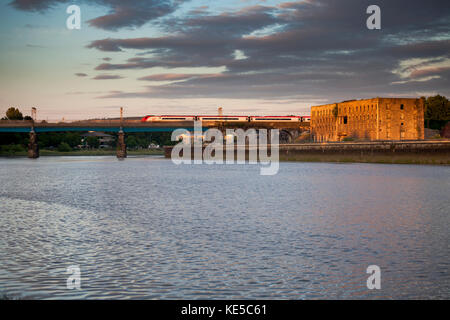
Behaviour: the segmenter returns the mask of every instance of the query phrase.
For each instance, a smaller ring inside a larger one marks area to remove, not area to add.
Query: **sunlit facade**
[[[413,140],[424,139],[424,102],[420,99],[398,98],[376,98],[372,99],[344,101],[344,102],[311,107],[311,134],[315,142],[336,141],[342,141],[347,139],[368,140]]]

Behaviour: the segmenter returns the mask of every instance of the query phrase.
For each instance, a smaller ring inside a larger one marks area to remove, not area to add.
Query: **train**
[[[310,122],[310,116],[229,116],[221,115],[215,116],[207,115],[209,116],[201,115],[147,115],[141,119],[141,122],[153,122],[176,121],[200,121],[205,122],[209,121],[232,122]]]

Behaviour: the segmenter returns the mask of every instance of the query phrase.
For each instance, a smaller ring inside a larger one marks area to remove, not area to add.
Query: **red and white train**
[[[226,116],[222,115],[214,116],[205,116],[183,115],[147,115],[140,120],[143,122],[155,122],[178,121],[202,121],[206,122],[210,121],[212,122],[216,121],[225,122],[310,122],[310,116]]]

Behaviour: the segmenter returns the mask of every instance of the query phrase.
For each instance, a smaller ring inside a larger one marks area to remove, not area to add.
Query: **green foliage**
[[[0,145],[20,144],[24,146],[28,144],[29,140],[29,134],[25,133],[1,133],[0,136]]]
[[[132,133],[126,134],[125,138],[126,142],[128,148],[133,149],[142,148],[147,149],[151,143],[162,146],[165,145],[172,145],[176,143],[171,141],[171,133],[167,132],[163,132],[161,133]]]
[[[68,143],[64,142],[63,142],[58,145],[58,151],[61,152],[68,152],[72,150],[72,149]]]
[[[77,132],[42,132],[37,135],[38,144],[42,154],[43,150],[57,154],[61,151],[71,154],[78,151],[73,150],[82,143],[81,133]],[[172,142],[170,132],[157,133],[126,133],[126,138],[127,148],[137,150],[134,152],[144,152],[148,154],[148,146],[153,143],[160,146],[177,144]],[[29,140],[29,133],[0,133],[0,153],[3,155],[24,155],[27,151]],[[98,149],[100,145],[99,141],[97,137],[89,137],[85,140],[91,149]],[[116,139],[109,144],[113,149],[116,145]],[[117,134],[112,135],[117,139]]]
[[[131,135],[132,136],[126,136],[125,142],[127,146],[127,148],[133,149],[138,147],[139,146],[138,141],[135,136]]]
[[[343,140],[344,142],[349,141],[354,141],[354,138],[352,137],[347,137],[343,138]]]
[[[62,138],[62,141],[66,142],[71,148],[73,148],[81,144],[81,137],[79,133],[69,132],[66,132]]]
[[[11,155],[13,155],[19,153],[25,153],[26,151],[25,147],[23,145],[17,144],[12,144],[10,145],[0,145],[0,154]]]
[[[62,142],[66,142],[71,148],[73,148],[81,144],[81,137],[79,133],[70,132],[62,133],[56,133],[53,132],[49,133],[38,133],[38,144],[41,149],[46,148],[54,148],[59,146]]]
[[[426,98],[422,97],[425,102],[425,121],[427,128],[440,129],[450,120],[450,102],[445,96],[437,95],[430,97]]]
[[[10,107],[6,112],[6,118],[9,120],[23,120],[23,115],[19,110],[18,108]]]
[[[100,144],[99,139],[96,137],[88,137],[87,136],[86,141],[89,147],[94,148],[98,148]]]

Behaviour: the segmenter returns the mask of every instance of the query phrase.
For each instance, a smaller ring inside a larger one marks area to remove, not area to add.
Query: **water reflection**
[[[448,196],[450,167],[347,164],[282,163],[277,176],[260,176],[258,166],[217,166],[197,165],[176,167],[169,161],[155,157],[130,158],[119,162],[112,157],[60,158],[43,158],[33,161],[26,159],[0,159],[0,292],[27,298],[144,298],[148,299],[189,298],[262,298],[296,299],[309,298],[449,298],[449,237]],[[369,291],[366,286],[366,267],[375,263],[382,268],[382,291]],[[81,291],[66,290],[66,267],[79,264],[82,274]]]

